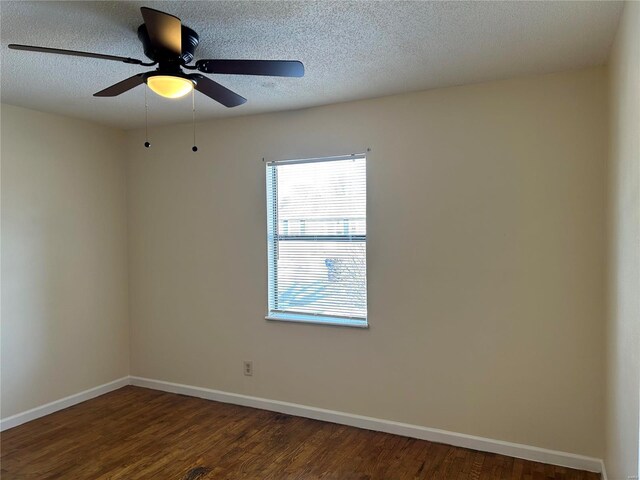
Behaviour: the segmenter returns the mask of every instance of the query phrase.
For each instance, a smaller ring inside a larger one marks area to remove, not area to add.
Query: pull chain
[[[195,119],[195,89],[192,89],[191,94],[192,92],[192,112],[193,134],[193,144],[192,151],[197,153],[198,149],[196,143]]]
[[[145,147],[148,148],[152,145],[150,143],[148,140],[148,111],[147,90],[147,86],[146,82],[144,87],[145,97],[145,138],[146,140],[144,144]]]

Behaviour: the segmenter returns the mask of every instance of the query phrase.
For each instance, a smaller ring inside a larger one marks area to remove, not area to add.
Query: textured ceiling
[[[229,110],[197,93],[196,102],[199,119],[299,108],[418,90],[605,64],[623,5],[619,2],[541,2],[517,1],[507,2],[296,1],[46,2],[0,2],[1,25],[1,101],[11,104],[77,117],[130,129],[144,125],[144,87],[139,87],[115,98],[95,98],[91,94],[140,71],[143,67],[93,59],[8,50],[7,43],[19,43],[128,56],[145,60],[135,29],[142,23],[139,8],[146,5],[175,15],[201,35],[196,58],[299,59],[306,65],[305,78],[242,77],[217,75],[211,77],[249,99],[246,104]],[[190,99],[168,100],[149,94],[150,124],[188,122],[191,118]]]

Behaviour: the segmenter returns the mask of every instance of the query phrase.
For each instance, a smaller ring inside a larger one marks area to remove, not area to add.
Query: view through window
[[[305,321],[357,326],[367,326],[366,237],[366,159],[363,154],[320,159],[271,162],[267,163],[267,182],[269,309],[267,319]]]

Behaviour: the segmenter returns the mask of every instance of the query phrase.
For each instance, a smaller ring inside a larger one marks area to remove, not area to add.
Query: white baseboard
[[[278,412],[360,428],[394,434],[487,452],[555,465],[594,472],[602,472],[605,480],[604,465],[601,459],[486,438],[386,420],[279,401],[174,383],[132,376],[129,381],[131,385],[207,399],[222,402]]]
[[[20,413],[0,420],[0,431],[3,431],[69,407],[112,391],[123,387],[130,383],[130,377],[127,376],[113,381],[52,402]]]
[[[603,480],[607,480],[605,466],[601,459],[475,436],[370,417],[335,411],[286,402],[192,386],[132,376],[119,379],[0,420],[0,432],[118,389],[129,384],[147,388],[271,411],[366,429],[394,434],[492,453],[500,454],[533,461],[601,473]]]

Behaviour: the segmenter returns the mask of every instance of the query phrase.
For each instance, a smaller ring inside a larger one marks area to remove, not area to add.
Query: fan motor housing
[[[138,29],[138,37],[143,45],[144,54],[150,59],[157,62],[175,62],[176,59],[173,53],[165,50],[157,50],[152,47],[150,39],[145,24],[141,24]],[[193,60],[195,51],[199,43],[199,36],[195,31],[188,27],[182,25],[181,35],[182,53],[180,60],[182,64],[187,64]]]

